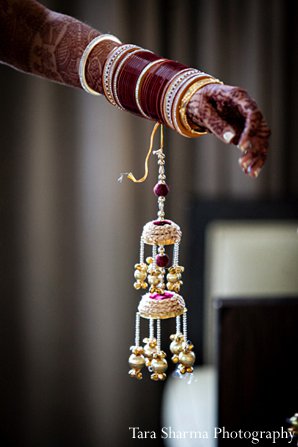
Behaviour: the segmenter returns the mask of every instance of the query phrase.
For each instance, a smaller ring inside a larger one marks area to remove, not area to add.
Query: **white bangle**
[[[108,34],[103,34],[96,37],[91,41],[89,43],[86,47],[84,51],[80,60],[79,67],[79,77],[82,88],[88,93],[98,96],[102,94],[94,90],[87,84],[85,70],[88,57],[95,46],[100,42],[104,40],[108,40],[121,44],[121,41],[116,37],[112,35]]]
[[[102,74],[102,78],[103,90],[105,95],[107,99],[110,103],[118,108],[117,104],[114,97],[113,90],[113,75],[119,61],[126,53],[130,53],[135,50],[141,47],[131,44],[124,44],[117,48],[114,48],[108,56],[104,65]]]

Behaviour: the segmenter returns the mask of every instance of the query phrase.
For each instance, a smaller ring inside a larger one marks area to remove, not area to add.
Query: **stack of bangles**
[[[176,131],[183,136],[193,138],[207,134],[205,130],[197,127],[189,121],[186,112],[188,103],[196,92],[206,85],[211,84],[223,84],[219,80],[197,69],[188,67],[178,62],[160,57],[150,51],[132,44],[122,44],[115,36],[104,34],[93,39],[86,48],[80,61],[79,74],[82,87],[91,94],[98,94],[88,86],[85,76],[85,68],[88,57],[95,46],[103,40],[110,40],[122,45],[114,48],[108,55],[103,68],[102,77],[103,90],[106,97],[109,102],[120,109],[129,111],[139,116],[159,122]]]

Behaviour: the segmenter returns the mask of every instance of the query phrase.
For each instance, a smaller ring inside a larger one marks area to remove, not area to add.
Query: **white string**
[[[186,342],[187,340],[187,312],[186,310],[183,314],[183,334]]]
[[[149,338],[151,341],[154,337],[154,321],[151,317],[149,320]]]
[[[175,243],[174,245],[173,260],[173,266],[178,266],[179,264],[179,243]]]
[[[180,315],[176,317],[176,334],[180,333],[181,328],[181,324]]]
[[[152,266],[153,264],[153,269],[156,269],[156,259],[157,251],[157,247],[158,246],[154,245],[152,247],[152,255],[153,261]]]
[[[138,347],[140,346],[140,316],[139,312],[136,313],[135,330],[135,346]]]
[[[141,236],[140,245],[140,264],[144,263],[144,241],[142,237]]]
[[[160,319],[157,319],[157,345],[158,353],[161,349],[161,323]]]

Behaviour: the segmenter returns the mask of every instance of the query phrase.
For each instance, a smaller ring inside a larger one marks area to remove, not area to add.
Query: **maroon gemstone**
[[[164,197],[168,194],[169,190],[169,186],[165,183],[157,183],[154,187],[153,191],[156,196],[160,197]]]
[[[157,266],[162,267],[166,267],[169,263],[169,258],[167,254],[163,254],[165,255],[157,255],[156,258],[156,262]]]
[[[171,225],[171,222],[167,220],[164,220],[160,221],[154,221],[153,224],[158,226],[162,226],[167,225],[165,224]]]

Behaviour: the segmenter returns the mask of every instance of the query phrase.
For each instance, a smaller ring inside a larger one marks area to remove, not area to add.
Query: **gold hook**
[[[144,182],[147,178],[149,173],[148,166],[149,159],[152,152],[154,142],[154,138],[157,131],[160,126],[161,131],[160,136],[160,149],[163,150],[164,144],[164,136],[163,127],[160,123],[156,123],[152,131],[150,139],[150,144],[145,160],[145,172],[143,177],[137,180],[133,174],[134,173],[125,173],[121,174],[121,177],[117,180],[122,181],[123,175],[127,175],[127,178],[135,183],[140,183]]]

